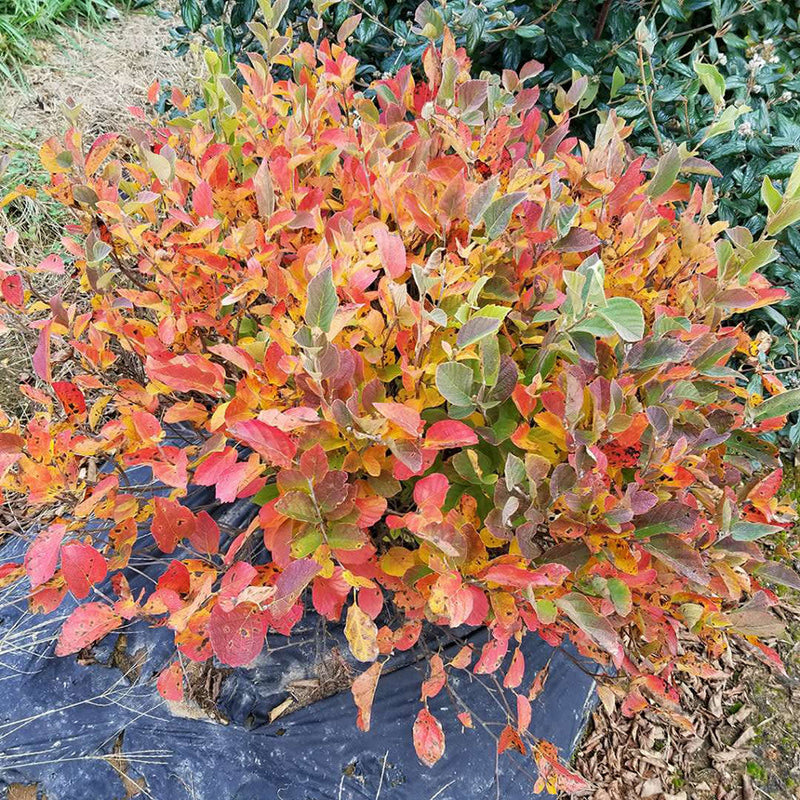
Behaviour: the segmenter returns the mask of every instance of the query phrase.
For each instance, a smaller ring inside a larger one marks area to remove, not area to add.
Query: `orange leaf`
[[[370,727],[372,705],[377,685],[383,666],[381,662],[376,661],[365,671],[355,678],[351,687],[351,691],[358,710],[357,721],[358,728],[363,731],[368,731]]]
[[[510,725],[506,725],[500,735],[497,748],[498,754],[502,754],[506,750],[510,748],[516,750],[524,756],[527,750],[518,731]]]

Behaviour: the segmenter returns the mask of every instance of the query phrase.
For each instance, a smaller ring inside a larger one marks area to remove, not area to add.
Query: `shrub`
[[[757,270],[773,256],[774,242],[714,220],[714,192],[675,181],[693,156],[674,147],[650,168],[625,145],[630,129],[611,113],[589,147],[569,135],[567,113],[547,119],[528,83],[536,65],[481,80],[470,78],[468,57],[445,32],[442,51],[427,49],[421,83],[406,68],[374,85],[372,97],[353,89],[357,63],[338,45],[307,43],[273,60],[290,77],[276,80],[263,58],[242,67],[242,91],[217,68],[204,88],[206,109],[168,122],[146,120],[128,136],[105,134],[87,148],[75,128],[41,148],[53,195],[76,215],[64,241],[83,297],[72,305],[30,293],[28,272],[66,269],[58,259],[8,273],[1,287],[6,307],[28,317],[41,333],[32,363],[40,382],[22,387],[41,409],[26,425],[3,419],[3,491],[51,519],[33,538],[23,563],[2,566],[3,580],[29,579],[33,611],[53,612],[69,592],[82,601],[65,622],[55,652],[73,654],[134,618],[169,627],[184,657],[243,666],[259,655],[268,626],[285,633],[310,609],[330,620],[342,619],[354,658],[372,664],[353,685],[362,728],[386,656],[414,645],[424,620],[447,627],[487,625],[492,635],[480,654],[467,647],[446,667],[492,674],[507,662],[505,686],[519,688],[525,664],[514,643],[532,631],[554,645],[569,637],[581,652],[621,673],[604,695],[619,697],[627,714],[651,705],[677,716],[676,682],[683,671],[707,676],[710,668],[680,649],[679,636],[697,636],[713,658],[735,635],[776,665],[773,583],[800,587],[794,571],[767,558],[758,541],[789,526],[793,512],[776,498],[782,476],[775,449],[762,437],[800,404],[757,360],[748,333],[725,318],[781,298]],[[219,504],[250,497],[261,506],[256,520],[230,540],[205,511],[193,512],[180,503],[190,485],[212,486]],[[144,545],[143,522],[170,561],[155,589],[134,597],[126,578],[131,551]],[[438,723],[424,706],[413,729],[420,759],[432,764],[445,746]],[[532,748],[548,788],[577,785],[542,742]],[[519,691],[519,716],[498,740],[524,752],[530,700]],[[127,484],[121,477],[131,465],[147,465],[167,494]],[[800,168],[771,212],[780,222],[799,201]],[[182,696],[178,662],[158,679],[165,697]],[[436,654],[423,696],[436,695],[448,676]],[[386,603],[401,621],[383,625]]]
[[[359,59],[358,77],[368,81],[408,63],[417,70],[430,39],[438,43],[447,24],[478,67],[499,73],[536,58],[544,67],[534,81],[544,88],[542,107],[554,108],[578,75],[587,79],[575,102],[580,108],[572,130],[589,141],[599,118],[612,108],[633,127],[628,142],[638,150],[658,155],[674,140],[697,150],[710,125],[719,120],[725,106],[739,108],[742,113],[726,131],[703,146],[702,155],[714,164],[719,216],[758,235],[765,223],[760,189],[765,175],[773,182],[789,178],[800,143],[800,81],[794,73],[800,54],[800,20],[796,4],[770,0],[697,0],[689,4],[670,0],[647,4],[623,0],[513,3],[506,0],[432,2],[367,0],[354,3],[319,0],[313,4],[295,1],[274,4],[298,35],[307,36],[307,21],[316,12],[324,35],[331,37],[350,19],[358,21],[350,52]],[[769,330],[774,340],[764,359],[785,371],[792,383],[800,385],[796,356],[797,334],[795,326],[800,308],[800,236],[792,225],[781,234],[781,259],[769,266],[766,275],[789,291],[779,309],[752,315],[748,326]],[[259,43],[247,23],[260,18],[255,0],[184,0],[185,18],[212,40],[218,31],[218,45],[236,55]],[[800,443],[800,422],[787,437],[791,447]],[[713,96],[704,90],[704,82],[716,83],[720,94]],[[636,29],[640,14],[646,14],[646,24],[638,36]],[[705,82],[694,65],[703,64]],[[189,47],[178,38],[176,47]]]

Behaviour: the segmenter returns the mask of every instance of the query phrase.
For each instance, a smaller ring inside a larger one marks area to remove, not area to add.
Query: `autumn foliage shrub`
[[[42,147],[52,195],[76,214],[63,242],[74,261],[8,266],[1,288],[6,309],[40,330],[32,365],[39,380],[22,388],[37,409],[28,422],[2,419],[2,491],[53,521],[34,533],[24,563],[0,566],[3,581],[28,580],[32,611],[53,612],[69,592],[82,601],[65,622],[55,652],[67,656],[137,618],[172,630],[183,658],[243,666],[259,656],[268,628],[287,634],[305,612],[342,621],[354,658],[370,666],[353,685],[361,727],[367,729],[374,686],[390,653],[414,646],[424,621],[447,627],[487,625],[491,637],[479,653],[467,646],[448,664],[434,654],[413,734],[421,760],[432,765],[444,749],[442,729],[426,706],[454,669],[504,673],[505,686],[518,692],[517,715],[499,738],[499,749],[531,747],[547,788],[576,786],[545,744],[529,740],[532,686],[517,642],[532,632],[555,646],[565,639],[620,676],[602,691],[628,714],[652,705],[679,719],[677,685],[683,672],[711,676],[714,669],[681,646],[681,637],[701,639],[713,659],[735,635],[776,665],[773,585],[800,585],[791,569],[769,559],[758,541],[787,529],[793,513],[778,500],[781,468],[767,436],[800,401],[762,368],[746,332],[725,318],[783,297],[756,270],[772,258],[774,243],[714,221],[714,194],[676,180],[693,155],[675,147],[654,163],[626,148],[627,127],[610,113],[590,146],[568,136],[568,114],[545,116],[526,81],[535,67],[474,81],[465,55],[446,34],[443,49],[425,51],[425,82],[415,82],[408,66],[362,93],[352,85],[357,63],[339,46],[306,44],[273,60],[289,77],[277,79],[263,58],[243,67],[243,91],[220,73],[208,79],[205,110],[164,122],[139,113],[138,127],[124,135],[105,134],[87,147],[76,129]],[[212,487],[219,504],[250,497],[261,508],[250,526],[229,537],[208,513],[181,504],[190,485]],[[163,555],[163,574],[153,588],[133,594],[128,563],[148,529]],[[41,295],[32,282],[37,270],[68,271],[80,290],[74,305]],[[126,484],[125,469],[145,464],[168,494]],[[182,671],[177,661],[159,677],[159,689],[171,700],[182,695]]]

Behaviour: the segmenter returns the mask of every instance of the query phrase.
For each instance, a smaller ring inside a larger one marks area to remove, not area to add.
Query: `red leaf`
[[[471,645],[464,645],[450,662],[450,666],[460,669],[465,669],[471,663],[473,651]]]
[[[342,567],[335,567],[333,575],[329,578],[317,577],[314,581],[312,591],[312,602],[316,611],[330,621],[338,621],[341,617],[343,607],[352,587],[342,576]]]
[[[225,611],[219,603],[215,605],[209,618],[207,629],[214,654],[226,665],[236,667],[248,665],[257,657],[263,648],[267,626],[266,617],[256,604],[245,602],[239,604],[230,611]]]
[[[392,278],[399,278],[406,269],[406,252],[401,236],[389,232],[385,225],[381,224],[375,227],[374,235],[377,243],[381,261],[388,275]]]
[[[213,217],[214,213],[213,196],[211,188],[207,181],[202,180],[195,189],[192,196],[192,205],[193,211],[201,217]]]
[[[60,256],[55,254],[51,254],[46,257],[37,265],[36,270],[38,272],[46,272],[54,274],[64,274],[65,270],[64,262]]]
[[[508,646],[508,640],[503,640],[491,639],[483,646],[481,655],[473,670],[474,674],[490,674],[496,671],[500,665],[507,652]]]
[[[566,565],[555,563],[550,563],[534,570],[527,569],[509,564],[500,564],[491,566],[478,576],[483,580],[499,584],[505,587],[525,588],[529,586],[535,587],[556,586],[560,585],[566,576],[570,574],[570,570]]]
[[[158,360],[153,357],[148,357],[145,364],[145,373],[153,380],[157,381],[178,392],[189,392],[194,391],[204,394],[215,396],[221,395],[224,389],[225,377],[225,371],[223,367],[197,354],[185,354],[172,357],[167,360]]]
[[[419,480],[414,487],[413,496],[417,505],[421,507],[425,505],[433,506],[439,509],[443,506],[449,487],[449,482],[445,475],[438,473],[434,473]]]
[[[23,565],[17,562],[12,562],[0,565],[0,588],[3,588],[17,580],[25,574],[25,571]]]
[[[20,454],[25,444],[24,438],[15,434],[7,432],[2,432],[0,435],[0,455],[16,455]]]
[[[192,545],[198,552],[210,555],[216,554],[219,550],[220,536],[220,530],[218,524],[205,510],[198,512],[193,526],[189,526],[190,530],[186,535]]]
[[[0,293],[2,293],[3,299],[10,305],[15,308],[21,308],[24,304],[24,286],[20,275],[16,274],[12,274],[4,278],[0,284]]]
[[[421,762],[430,768],[437,763],[444,753],[445,749],[445,739],[441,724],[430,712],[427,708],[422,708],[418,714],[413,727],[413,741],[416,752]]]
[[[424,424],[418,411],[402,403],[392,402],[377,402],[372,405],[379,413],[395,425],[415,437],[419,436],[423,428]]]
[[[444,420],[433,423],[427,430],[424,443],[430,448],[441,449],[466,446],[479,443],[477,434],[463,422],[452,420]]]
[[[72,419],[83,421],[86,417],[87,408],[85,398],[80,389],[73,383],[66,381],[55,381],[52,386],[66,414]]]
[[[24,566],[31,583],[31,588],[34,589],[49,580],[55,573],[61,543],[66,532],[66,525],[57,522],[40,532],[29,547],[24,558]]]
[[[506,750],[510,748],[516,750],[524,756],[526,753],[526,748],[518,731],[514,729],[511,725],[506,725],[500,735],[497,748],[498,754],[502,754]]]
[[[472,729],[473,725],[472,718],[470,713],[466,711],[457,714],[458,719],[464,727]]]
[[[191,511],[177,502],[164,497],[155,497],[154,502],[154,513],[151,528],[152,533],[158,547],[165,553],[172,553],[183,537],[191,538],[195,532],[196,520]]]
[[[517,696],[517,724],[520,734],[525,734],[529,728],[532,716],[532,709],[530,700],[523,695],[519,694]]]
[[[357,721],[358,728],[363,731],[369,731],[371,720],[371,711],[375,692],[382,668],[382,663],[377,661],[365,671],[356,677],[351,687],[351,691],[358,710]]]
[[[548,661],[542,669],[536,675],[528,693],[528,699],[531,701],[535,700],[541,692],[549,675],[550,662]]]
[[[269,612],[278,619],[290,610],[302,592],[321,569],[320,564],[312,559],[304,558],[292,562],[287,567],[278,577],[275,584],[276,590],[274,597],[269,606]]]
[[[361,588],[358,592],[357,602],[359,606],[371,619],[375,620],[380,613],[383,607],[383,594],[379,588]]]
[[[68,588],[76,598],[81,599],[87,597],[93,585],[100,582],[106,577],[107,567],[105,559],[95,548],[84,542],[72,541],[63,545],[61,550],[62,572]]]
[[[48,384],[52,381],[50,350],[50,331],[53,320],[48,320],[43,326],[40,331],[37,346],[32,358],[32,364],[36,375]]]
[[[243,443],[247,445],[257,452],[269,462],[275,465],[287,468],[291,466],[297,449],[296,445],[286,433],[259,420],[249,420],[236,423],[229,428],[230,433]]]
[[[250,585],[258,573],[252,565],[244,561],[238,561],[227,571],[222,581],[218,595],[218,602],[226,611],[230,611],[235,605],[236,598]]]
[[[203,486],[215,486],[215,495],[218,500],[225,503],[232,502],[236,499],[239,493],[253,477],[259,474],[262,469],[257,463],[255,467],[248,461],[238,461],[238,456],[236,450],[230,446],[221,451],[210,454],[195,471],[194,482]]]
[[[517,688],[522,681],[524,675],[525,665],[525,660],[520,648],[517,648],[513,656],[505,676],[503,684],[505,688]]]
[[[184,695],[183,684],[183,675],[180,663],[178,661],[174,661],[165,669],[160,674],[157,680],[157,689],[160,695],[166,700],[179,702],[183,700]]]
[[[55,655],[60,656],[72,654],[96,642],[122,624],[122,617],[115,612],[111,607],[101,602],[91,602],[77,607],[71,614],[64,624],[55,649]]]

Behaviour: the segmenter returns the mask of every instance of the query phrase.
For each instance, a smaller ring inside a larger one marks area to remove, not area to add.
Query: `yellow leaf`
[[[413,552],[402,547],[393,547],[379,559],[381,568],[386,574],[397,577],[401,577],[415,564],[415,556]]]
[[[372,662],[377,658],[379,651],[377,636],[378,632],[377,627],[370,617],[356,604],[352,604],[348,609],[344,631],[353,655],[357,660],[364,662]]]

